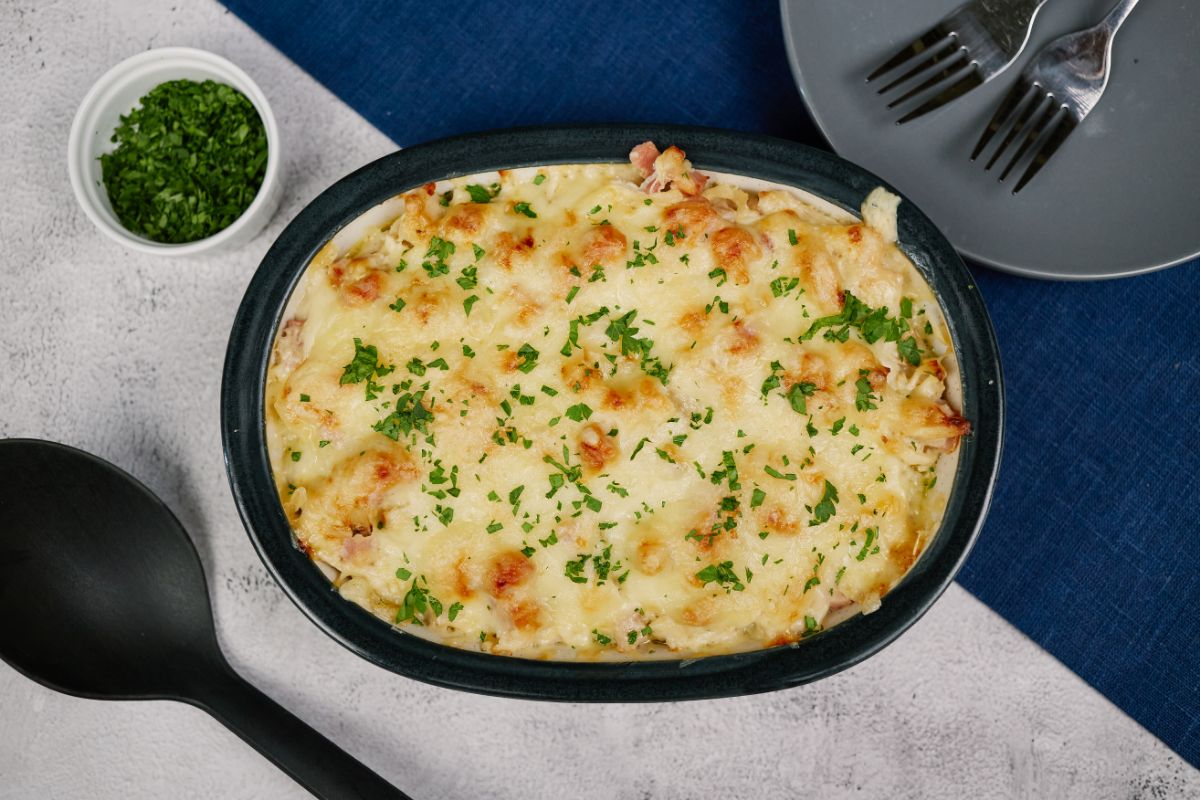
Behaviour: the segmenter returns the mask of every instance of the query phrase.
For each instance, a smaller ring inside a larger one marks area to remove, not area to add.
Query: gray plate
[[[1200,255],[1200,147],[1200,3],[1195,0],[1147,0],[1135,9],[1115,40],[1111,81],[1099,105],[1035,179],[1017,196],[968,156],[1003,94],[1038,48],[1060,34],[1095,24],[1115,0],[1054,0],[1042,8],[1023,56],[996,79],[937,111],[902,126],[864,79],[871,69],[960,4],[961,0],[781,0],[784,34],[795,78],[815,121],[838,153],[885,178],[920,206],[964,255],[1005,271],[1050,278],[1082,279],[1124,276],[1167,267]]]

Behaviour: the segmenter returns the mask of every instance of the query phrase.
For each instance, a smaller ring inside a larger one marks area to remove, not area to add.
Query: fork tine
[[[1019,80],[1005,96],[983,132],[970,157],[972,163],[976,160],[993,138],[1015,114],[1030,97],[1035,90],[1034,85]]]
[[[953,75],[955,70],[959,68],[962,62],[967,60],[966,51],[960,48],[951,56],[938,62],[937,66],[941,68],[932,75],[894,100],[888,103],[887,108],[891,109],[900,105],[942,82]]]
[[[1035,143],[1045,130],[1051,119],[1055,117],[1056,110],[1053,95],[1047,95],[1046,100],[1039,104],[1038,112],[1027,127],[1028,132],[1021,145],[1000,176],[999,180],[1003,182],[1015,167],[1022,159],[1031,146]]]
[[[878,94],[882,95],[899,85],[920,74],[926,70],[942,62],[953,53],[948,45],[957,39],[951,35],[945,38],[934,47],[926,50],[911,60],[917,62],[913,67],[879,89]]]
[[[1078,124],[1065,109],[1060,109],[1053,127],[1021,178],[1013,189],[1013,195],[1018,192],[1041,170]]]
[[[1048,94],[1044,94],[1039,101],[1036,91],[1045,91],[1035,84],[1033,84],[1035,92],[1012,125],[1002,142],[994,152],[985,166],[985,171],[989,171],[1006,151],[1026,126],[1035,112],[1039,110],[1046,101]]]
[[[940,107],[979,86],[983,83],[976,65],[972,63],[954,74],[954,80],[950,82],[936,95],[926,101],[897,120],[898,126]]]
[[[948,37],[941,31],[940,26],[935,26],[902,48],[877,68],[866,78],[866,82],[870,82],[904,64],[910,59],[920,55]]]

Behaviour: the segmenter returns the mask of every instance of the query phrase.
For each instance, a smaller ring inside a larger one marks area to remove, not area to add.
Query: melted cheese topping
[[[632,165],[592,164],[517,170],[444,182],[399,195],[363,217],[348,248],[342,235],[312,260],[279,331],[267,389],[267,433],[280,497],[301,546],[329,572],[341,594],[389,621],[453,646],[534,658],[693,657],[794,642],[860,610],[870,612],[913,564],[938,526],[950,480],[934,481],[968,426],[947,403],[949,336],[929,288],[895,244],[895,203],[880,189],[864,206],[869,224],[837,216],[784,189],[746,190],[725,179],[645,193]]]

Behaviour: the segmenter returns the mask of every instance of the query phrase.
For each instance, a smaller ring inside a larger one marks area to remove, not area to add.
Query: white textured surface
[[[246,282],[270,241],[303,204],[338,177],[393,148],[386,139],[215,3],[0,1],[0,242],[0,435],[54,438],[95,452],[139,476],[176,511],[197,542],[210,578],[220,639],[231,661],[247,678],[418,799],[487,795],[500,798],[871,797],[1200,798],[1200,774],[957,586],[909,633],[878,657],[818,685],[752,698],[679,704],[577,706],[485,698],[428,687],[369,666],[324,636],[285,599],[258,562],[237,518],[223,472],[218,430],[219,375],[228,328]],[[126,252],[94,231],[70,195],[63,153],[71,117],[86,88],[110,65],[141,49],[167,45],[191,45],[222,53],[251,73],[272,100],[285,140],[285,199],[267,233],[231,256],[179,263]],[[305,796],[287,778],[199,710],[168,702],[105,703],[67,698],[35,685],[0,663],[0,798],[277,798]]]

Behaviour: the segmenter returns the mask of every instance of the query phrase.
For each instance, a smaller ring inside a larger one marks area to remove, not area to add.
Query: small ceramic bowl
[[[67,155],[70,179],[76,198],[92,222],[108,237],[134,250],[166,256],[187,256],[227,249],[247,242],[262,230],[277,208],[280,196],[280,144],[277,124],[264,94],[246,73],[224,58],[199,49],[171,47],[150,50],[124,60],[105,73],[92,87],[82,101],[71,128]],[[208,79],[231,86],[244,94],[254,106],[263,122],[267,139],[268,157],[263,182],[251,205],[228,227],[207,238],[180,244],[159,243],[131,232],[122,226],[113,211],[103,183],[99,156],[114,149],[111,139],[120,117],[135,108],[143,96],[163,82],[178,79],[201,81]]]

